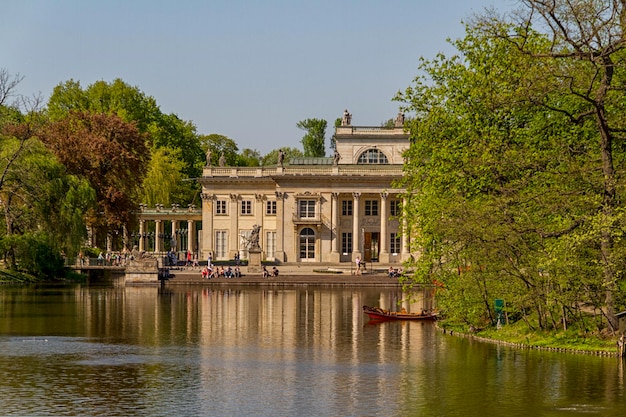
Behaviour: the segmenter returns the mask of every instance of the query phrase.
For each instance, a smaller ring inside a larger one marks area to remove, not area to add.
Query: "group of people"
[[[227,279],[241,277],[241,272],[239,267],[237,264],[235,267],[227,266],[225,269],[223,266],[219,267],[209,264],[202,269],[201,273],[203,279],[208,279],[217,278],[221,276]]]
[[[276,266],[273,266],[272,270],[270,271],[269,272],[265,266],[263,266],[263,272],[262,270],[263,278],[273,277],[277,277],[279,275],[279,271]]]
[[[127,262],[130,258],[130,253],[126,252],[110,252],[100,252],[97,258],[97,264],[100,266],[126,266]],[[83,266],[85,264],[84,260],[84,256],[81,251],[79,257]]]
[[[393,268],[393,266],[390,266],[388,272],[389,279],[390,278],[398,278],[402,273],[402,269],[400,268]]]

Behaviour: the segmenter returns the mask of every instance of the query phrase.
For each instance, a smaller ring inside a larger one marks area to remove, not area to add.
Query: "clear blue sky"
[[[454,51],[445,39],[462,37],[465,30],[460,22],[492,5],[500,11],[513,8],[514,0],[192,0],[3,0],[0,9],[0,68],[25,77],[17,92],[29,96],[40,93],[47,100],[55,86],[70,79],[80,82],[84,88],[98,80],[110,81],[119,78],[155,98],[162,111],[193,122],[201,134],[219,133],[231,137],[240,147],[255,149],[263,154],[280,147],[301,147],[303,132],[296,127],[296,122],[309,118],[328,120],[327,137],[332,134],[334,121],[347,108],[353,116],[352,124],[362,126],[376,126],[397,114],[399,104],[391,101],[395,93],[406,88],[416,75],[419,57],[433,58],[439,51],[451,55]]]

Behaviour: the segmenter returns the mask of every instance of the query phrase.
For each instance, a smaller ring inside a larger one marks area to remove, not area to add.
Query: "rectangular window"
[[[390,203],[390,216],[395,217],[397,217],[401,216],[401,204],[400,200],[391,200]]]
[[[378,216],[378,211],[379,201],[377,200],[365,200],[365,215],[368,216]]]
[[[353,208],[353,201],[351,200],[343,200],[342,203],[342,216],[352,216]]]
[[[243,200],[241,203],[241,215],[251,215],[252,213],[252,201],[250,200]]]
[[[275,257],[276,243],[276,232],[274,231],[270,231],[266,232],[266,243],[265,245],[266,259],[274,259]]]
[[[299,203],[299,212],[300,218],[315,218],[315,211],[316,201],[314,200],[300,200]]]
[[[401,243],[400,234],[396,233],[391,233],[390,236],[390,253],[395,254],[393,255],[400,253],[400,249]]]
[[[266,204],[266,215],[271,215],[275,216],[277,208],[276,210],[277,205],[276,201],[267,201]]]
[[[227,256],[227,231],[215,231],[215,259],[225,259]]]
[[[352,233],[350,232],[343,232],[341,236],[341,250],[342,254],[351,254],[353,249],[352,240]]]
[[[226,209],[227,205],[227,204],[226,200],[217,200],[215,204],[215,211],[216,215],[226,215],[227,213]]]

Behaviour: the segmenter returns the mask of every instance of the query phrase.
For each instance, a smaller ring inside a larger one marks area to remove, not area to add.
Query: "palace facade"
[[[283,162],[281,155],[276,166],[248,167],[205,166],[200,182],[202,186],[202,229],[199,233],[200,256],[205,260],[210,254],[214,260],[233,259],[237,252],[243,260],[247,258],[248,238],[254,226],[260,226],[259,240],[263,260],[280,262],[347,263],[359,257],[367,262],[399,263],[409,257],[409,243],[406,234],[402,233],[402,211],[401,189],[394,188],[393,183],[402,177],[403,161],[402,152],[409,147],[408,135],[403,128],[403,116],[399,113],[395,128],[351,126],[351,117],[346,111],[341,125],[335,129],[336,152],[333,158],[298,158]]]

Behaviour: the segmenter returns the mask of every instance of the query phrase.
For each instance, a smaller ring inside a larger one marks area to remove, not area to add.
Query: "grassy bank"
[[[499,329],[492,327],[481,329],[477,331],[466,326],[443,321],[439,323],[441,328],[446,332],[460,333],[489,341],[511,345],[519,347],[563,351],[580,352],[598,354],[607,354],[615,355],[617,351],[616,345],[618,336],[608,336],[601,333],[594,333],[575,328],[565,330],[545,331],[529,329],[526,323],[520,322],[503,326]]]

